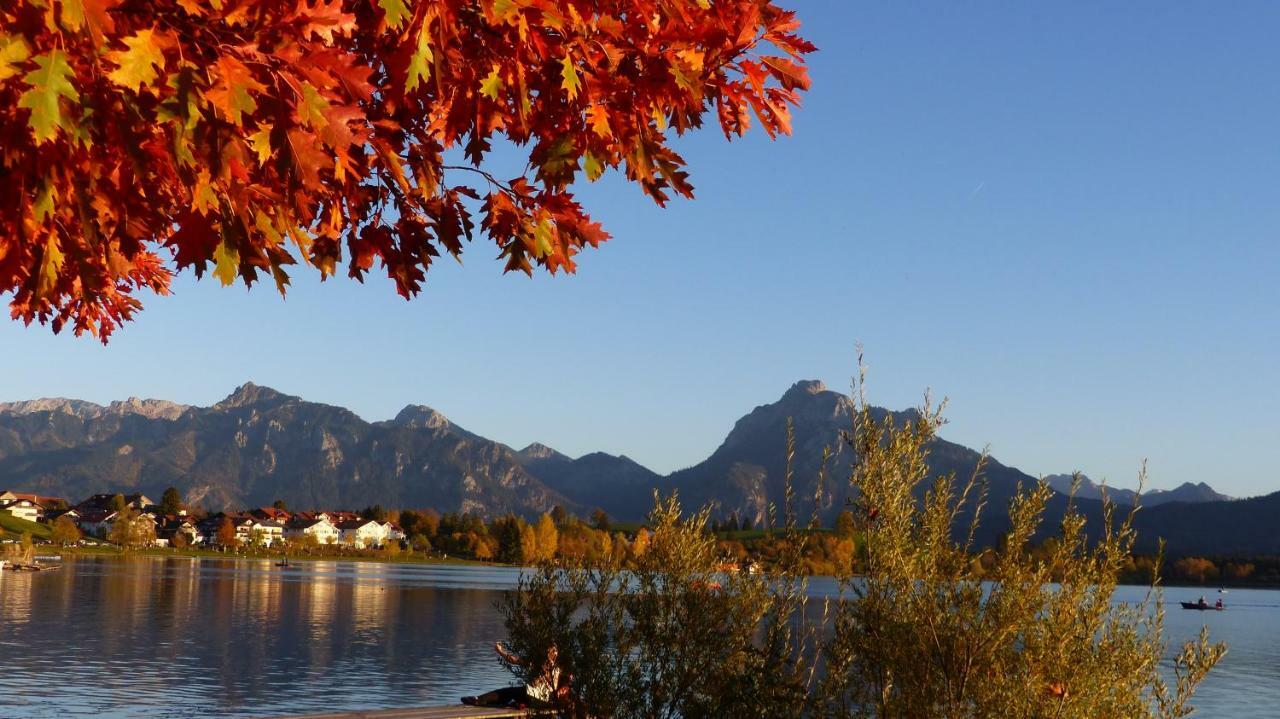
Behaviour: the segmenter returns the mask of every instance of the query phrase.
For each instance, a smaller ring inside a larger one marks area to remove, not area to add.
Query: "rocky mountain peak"
[[[214,410],[222,410],[248,406],[285,398],[285,395],[271,388],[257,385],[252,382],[246,382],[226,398],[213,406]]]
[[[122,401],[114,401],[107,407],[108,411],[119,414],[136,414],[152,419],[176,420],[189,410],[190,406],[167,401],[151,399],[142,399],[135,397]]]
[[[98,416],[103,410],[102,406],[86,401],[61,398],[40,398],[42,399],[29,400],[6,403],[0,403],[0,414],[23,415],[44,412],[58,412],[75,416],[86,419]]]
[[[446,416],[430,407],[423,405],[408,405],[399,412],[394,419],[393,424],[410,428],[443,429],[449,428],[453,425]]]
[[[809,396],[816,395],[828,391],[827,387],[821,380],[801,380],[792,385],[783,396],[783,400],[803,398]]]
[[[517,454],[522,461],[558,459],[570,460],[570,458],[557,450],[539,442],[534,442],[520,450]]]

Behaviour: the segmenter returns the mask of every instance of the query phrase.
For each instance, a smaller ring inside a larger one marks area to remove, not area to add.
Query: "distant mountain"
[[[1195,503],[1229,501],[1233,498],[1218,492],[1204,482],[1196,483],[1187,482],[1171,490],[1154,489],[1145,491],[1141,498],[1141,506],[1152,507],[1173,502]],[[1134,490],[1111,487],[1095,483],[1086,476],[1081,475],[1081,484],[1075,496],[1086,499],[1101,500],[1105,494],[1118,504],[1127,506],[1132,505],[1137,494]],[[1064,495],[1070,493],[1073,481],[1072,474],[1055,474],[1044,477],[1045,481],[1056,491]]]
[[[850,496],[849,472],[853,459],[842,435],[852,427],[854,406],[850,397],[827,389],[820,381],[801,381],[792,386],[779,401],[758,407],[738,421],[719,448],[707,460],[666,477],[665,488],[674,489],[695,506],[711,502],[723,515],[735,512],[757,524],[764,520],[771,502],[781,511],[785,466],[785,439],[788,419],[793,422],[796,445],[793,474],[795,510],[801,519],[810,516],[816,505],[819,515],[828,521],[846,506]],[[979,452],[939,438],[931,444],[929,462],[932,470],[939,474],[953,473],[963,481],[972,475],[981,457]],[[983,472],[993,507],[1012,496],[1019,486],[1033,486],[1037,479],[988,457]],[[917,418],[915,410],[896,412],[873,407],[872,416],[879,420],[890,414],[899,425]],[[818,484],[824,447],[832,451],[822,486]]]
[[[828,522],[851,500],[848,474],[852,458],[842,435],[853,423],[853,401],[813,380],[794,384],[778,401],[758,406],[735,423],[717,449],[694,466],[662,476],[623,456],[596,452],[574,458],[536,442],[518,451],[459,427],[442,414],[424,405],[408,405],[392,420],[369,423],[344,408],[308,402],[249,382],[212,407],[193,407],[155,400],[129,400],[104,406],[65,398],[0,404],[0,487],[77,499],[99,492],[142,492],[156,497],[171,484],[183,491],[189,501],[215,509],[264,505],[281,498],[294,508],[425,507],[490,515],[512,512],[533,516],[558,504],[583,514],[598,506],[619,520],[642,520],[651,506],[653,490],[678,491],[687,508],[710,504],[718,516],[736,515],[759,525],[773,504],[782,511],[787,421],[793,421],[797,446],[793,470],[795,510],[802,519],[815,511]],[[1244,551],[1241,547],[1280,549],[1270,525],[1280,507],[1280,495],[1232,502],[1203,483],[1146,493],[1138,520],[1143,544],[1168,538],[1170,552]],[[988,508],[979,542],[993,545],[1007,528],[1004,508],[1019,486],[1030,487],[1036,478],[988,458],[983,474],[988,486]],[[930,469],[964,478],[972,474],[981,454],[940,438],[930,445]],[[1096,532],[1101,515],[1101,487],[1085,478],[1075,501]],[[1051,503],[1045,532],[1051,532],[1068,501],[1060,494]],[[873,409],[874,416],[908,422],[916,413]],[[1060,492],[1069,490],[1070,476],[1056,474],[1045,479]],[[1132,502],[1132,491],[1106,488],[1122,505]],[[819,483],[823,447],[832,451],[824,482]]]
[[[600,508],[615,518],[640,519],[652,504],[651,493],[662,481],[662,477],[625,456],[618,456],[597,452],[574,459],[544,445],[533,443],[516,454],[523,467],[553,490],[571,498],[587,509]]]
[[[216,508],[262,505],[280,499],[297,508],[385,506],[434,506],[443,509],[486,513],[546,511],[556,504],[577,505],[526,472],[510,447],[466,432],[429,408],[410,406],[389,422],[368,423],[346,409],[309,402],[249,383],[209,409],[148,401],[115,403],[107,407],[66,400],[48,400],[0,405],[0,484],[76,499],[93,493],[139,491],[157,496],[168,485],[179,487],[190,502]]]

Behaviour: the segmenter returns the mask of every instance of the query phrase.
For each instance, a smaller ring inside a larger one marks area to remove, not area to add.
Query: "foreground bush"
[[[875,420],[861,396],[849,441],[858,457],[849,478],[859,499],[854,514],[861,540],[859,553],[841,568],[839,595],[821,608],[808,606],[799,564],[807,538],[788,511],[782,528],[790,554],[776,577],[721,572],[723,559],[706,527],[707,512],[685,518],[675,497],[658,503],[651,517],[652,541],[627,573],[614,561],[540,567],[503,601],[512,647],[525,657],[542,657],[555,645],[572,691],[561,708],[579,716],[655,718],[815,716],[892,718],[939,717],[1171,718],[1191,715],[1190,699],[1197,685],[1220,659],[1226,647],[1210,644],[1206,635],[1184,646],[1174,663],[1172,684],[1160,672],[1165,649],[1162,600],[1155,581],[1145,601],[1133,605],[1113,603],[1117,580],[1134,546],[1133,511],[1118,521],[1109,505],[1101,536],[1088,538],[1082,515],[1068,511],[1056,539],[1034,554],[1030,543],[1042,525],[1050,489],[1044,485],[1020,492],[1008,505],[1010,530],[1001,548],[977,557],[971,541],[982,515],[983,493],[979,478],[930,477],[927,448],[942,423],[941,410],[926,404],[906,426]],[[511,666],[517,677],[533,680],[527,667]]]

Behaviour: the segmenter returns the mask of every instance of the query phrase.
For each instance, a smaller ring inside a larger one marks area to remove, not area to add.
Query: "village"
[[[336,547],[374,549],[405,542],[405,534],[397,524],[348,511],[320,511],[290,512],[280,506],[262,507],[240,512],[219,512],[200,517],[171,502],[157,503],[144,494],[95,494],[73,505],[63,498],[0,490],[0,512],[25,521],[48,526],[53,540],[67,543],[85,538],[96,539],[136,548],[149,547],[214,547],[222,549],[237,547],[270,548],[286,545],[309,547]]]

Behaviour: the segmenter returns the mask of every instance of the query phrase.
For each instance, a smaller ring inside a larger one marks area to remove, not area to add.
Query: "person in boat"
[[[567,699],[568,693],[568,683],[562,681],[557,646],[551,645],[536,677],[524,686],[516,686],[493,690],[477,696],[464,696],[461,703],[472,706],[491,707],[546,708],[553,706],[554,701]],[[501,642],[496,642],[493,649],[505,663],[518,666],[533,666],[531,661],[512,652]]]
[[[1215,603],[1215,609],[1222,610],[1224,607],[1222,598],[1219,596]]]
[[[1197,603],[1198,606],[1203,609],[1208,607],[1207,601],[1203,595],[1201,595]]]

